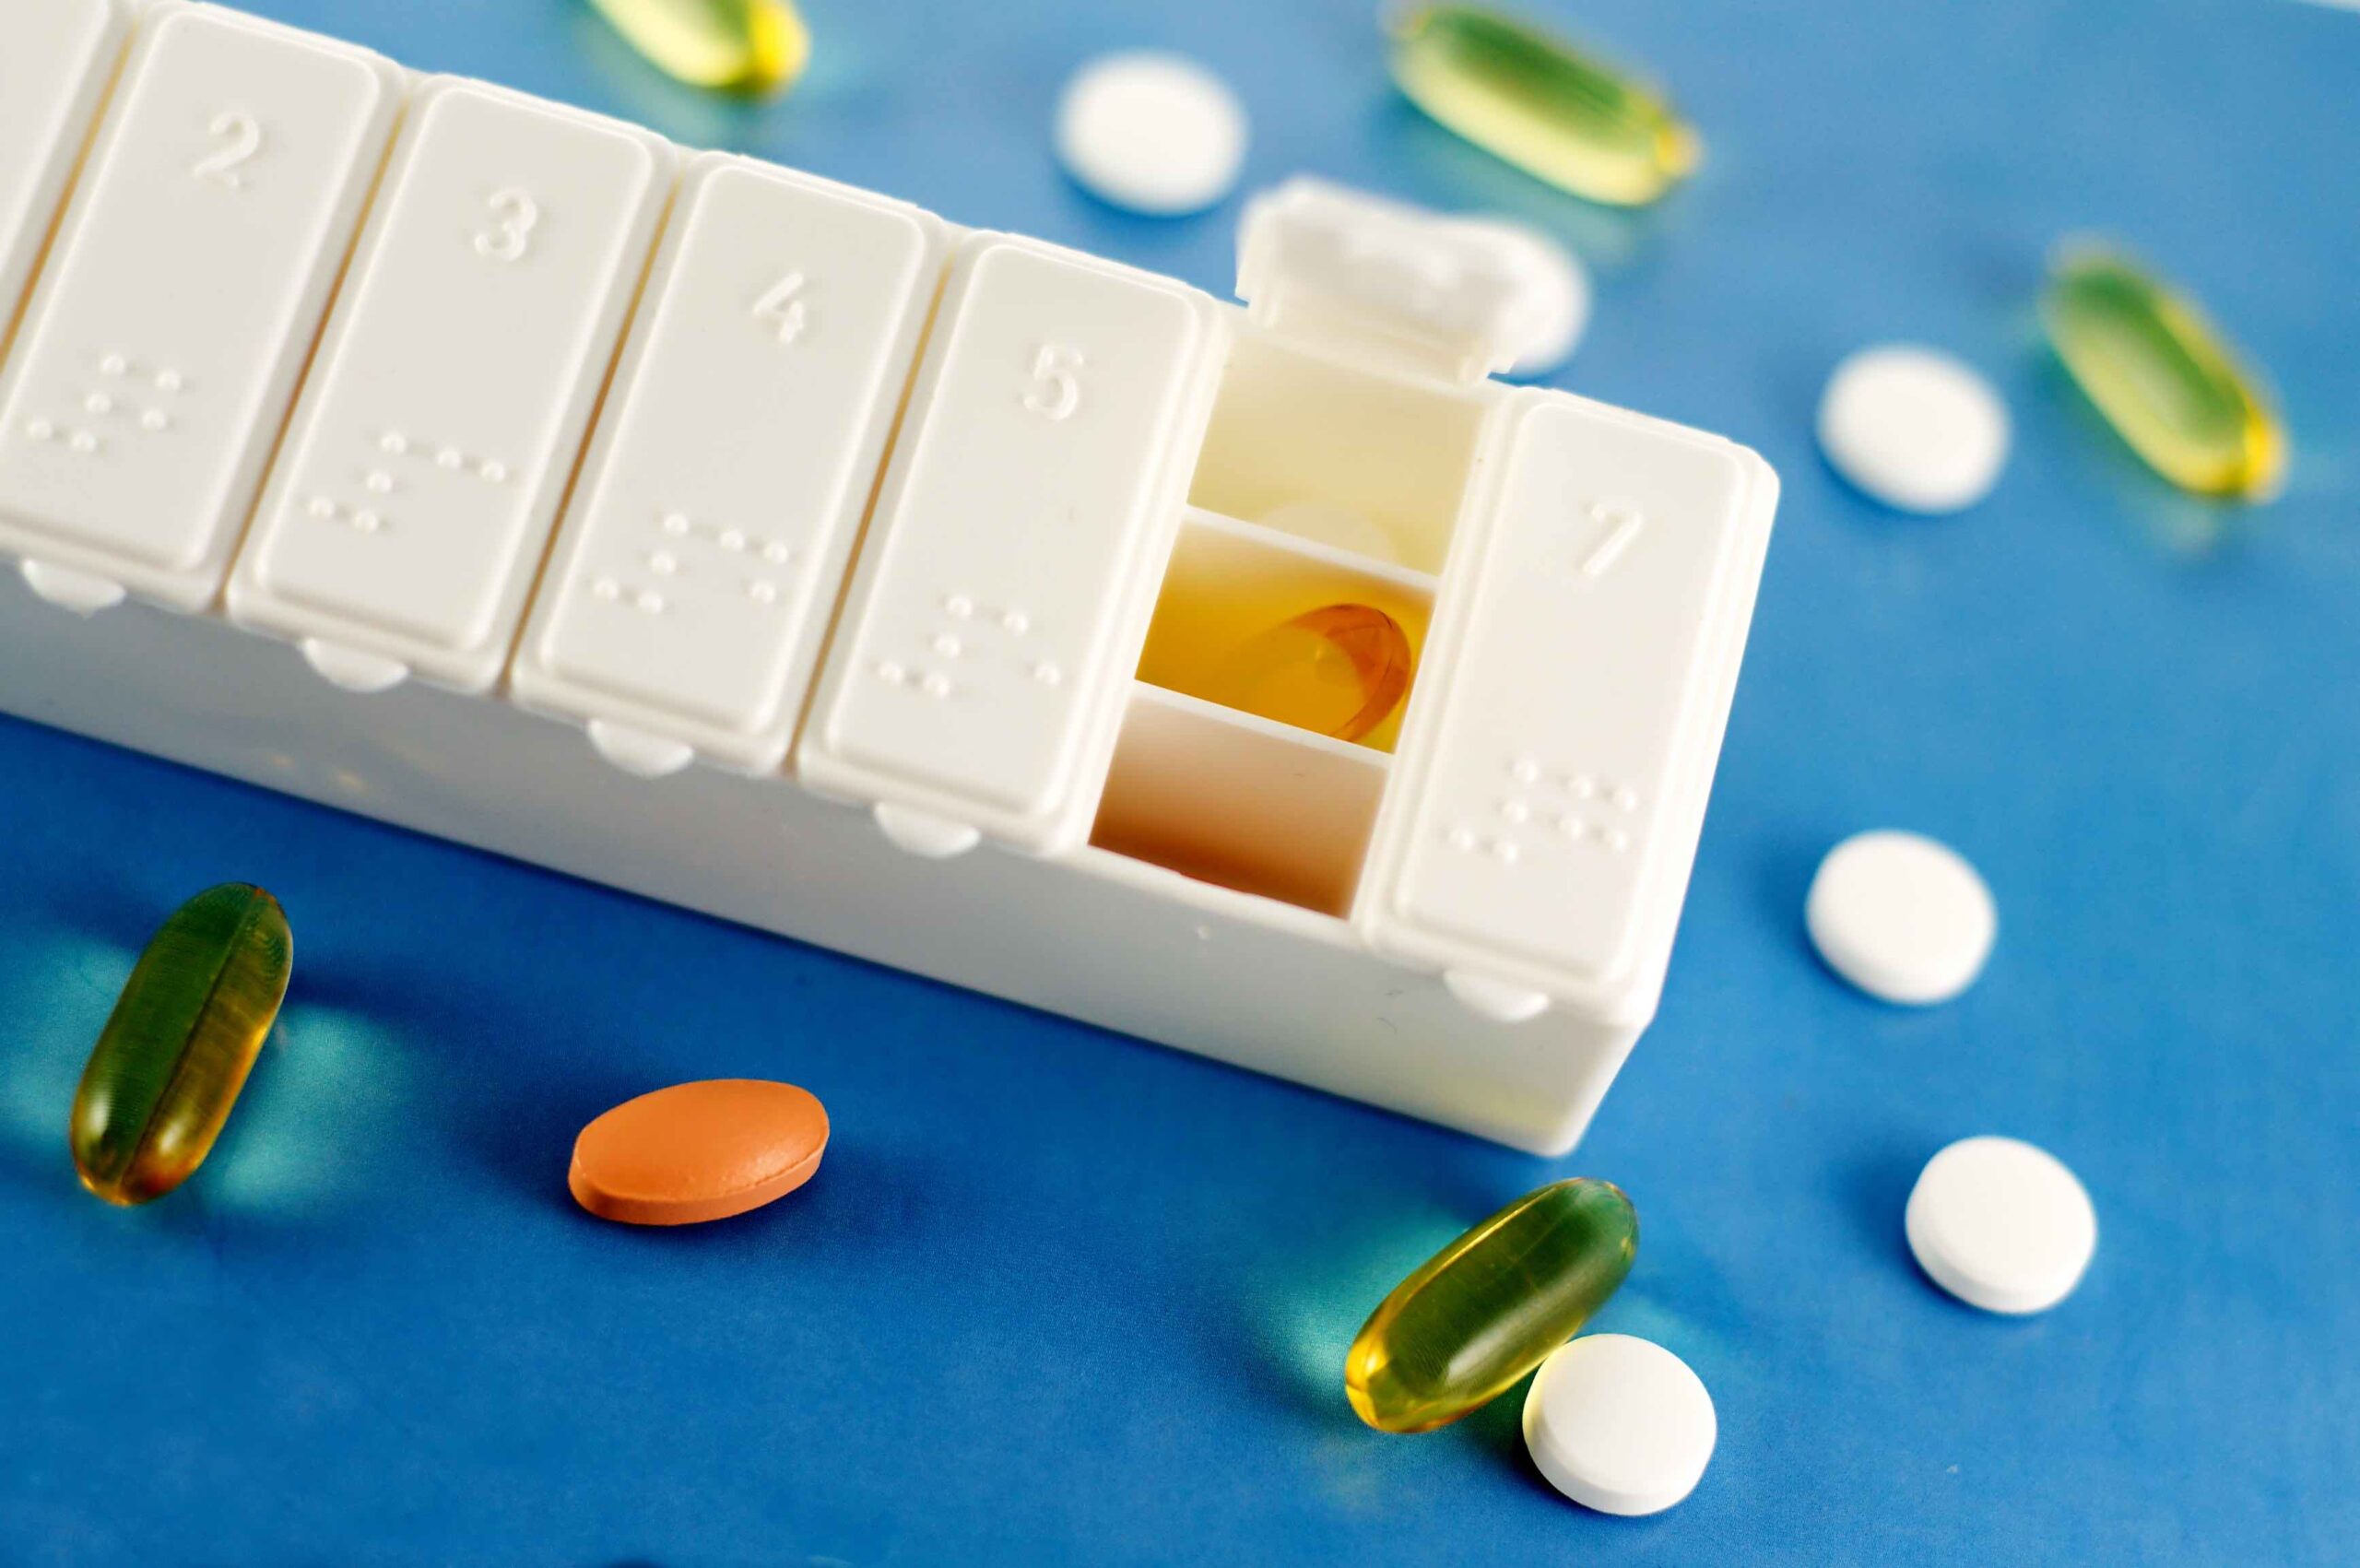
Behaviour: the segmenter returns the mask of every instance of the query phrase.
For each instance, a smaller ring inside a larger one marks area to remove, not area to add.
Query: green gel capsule
[[[1693,171],[1701,159],[1701,140],[1658,91],[1615,67],[1583,53],[1546,33],[1481,6],[1442,4],[1408,6],[1392,24],[1391,72],[1405,96],[1438,123],[1528,172],[1573,194],[1609,205],[1637,206],[1654,202]]]
[[[2287,444],[2281,420],[2227,343],[2192,301],[2118,253],[2083,245],[2059,254],[2040,302],[2045,331],[2069,372],[2110,424],[2146,463],[2167,480],[2195,494],[2248,500],[2268,499],[2283,485]]]
[[[223,884],[198,894],[171,914],[144,950],[84,1070],[73,1105],[69,1133],[77,1170],[88,1191],[112,1203],[132,1207],[162,1197],[188,1178],[206,1158],[238,1096],[283,1001],[291,971],[291,935],[279,903],[266,890],[243,884]]]
[[[1610,1182],[1576,1178],[1543,1187],[1515,1201],[1446,1246],[1390,1293],[1364,1324],[1347,1356],[1345,1386],[1352,1408],[1366,1423],[1383,1432],[1405,1433],[1427,1432],[1457,1421],[1505,1391],[1574,1336],[1622,1283],[1635,1254],[1638,1220],[1625,1194]]]

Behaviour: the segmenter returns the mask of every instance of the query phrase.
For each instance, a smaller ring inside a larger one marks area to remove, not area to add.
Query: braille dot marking
[[[35,419],[26,425],[26,433],[29,438],[36,442],[47,442],[54,436],[55,429],[52,422],[46,419]]]
[[[1502,804],[1499,814],[1511,824],[1523,824],[1529,819],[1529,808],[1520,801],[1511,800]]]
[[[939,700],[948,696],[951,690],[951,685],[948,678],[938,673],[928,673],[921,683],[922,690],[928,697]]]
[[[877,671],[879,677],[888,684],[898,686],[903,684],[907,678],[907,673],[902,666],[895,662],[888,661],[879,665]]]
[[[1032,675],[1037,683],[1052,687],[1058,685],[1062,679],[1062,669],[1054,663],[1043,662],[1032,666]]]
[[[1563,835],[1577,841],[1582,838],[1587,831],[1585,825],[1579,819],[1569,814],[1559,814],[1554,820],[1554,825]]]
[[[1528,785],[1537,783],[1540,776],[1540,771],[1537,763],[1528,758],[1514,761],[1511,767],[1511,774],[1517,783]]]
[[[388,495],[394,490],[394,480],[392,475],[381,470],[370,473],[364,482],[367,489],[372,493],[380,495]]]
[[[1021,636],[1027,633],[1031,627],[1029,617],[1020,610],[1009,610],[1002,616],[1000,624],[1005,631],[1011,635]]]
[[[101,360],[100,368],[102,373],[110,377],[120,377],[128,372],[128,360],[121,354],[109,354]]]
[[[777,590],[774,584],[766,581],[756,581],[748,584],[747,591],[749,597],[759,604],[767,605],[773,604],[777,596]]]
[[[676,537],[684,536],[690,533],[691,525],[690,521],[686,515],[678,513],[666,514],[660,526],[667,535]]]
[[[931,646],[937,654],[948,658],[959,657],[962,652],[962,646],[958,638],[946,633],[938,635],[932,640]]]
[[[635,596],[635,607],[643,613],[650,615],[661,614],[665,608],[665,601],[662,595],[652,591],[643,590]]]
[[[94,453],[98,447],[97,438],[88,431],[76,431],[69,440],[69,446],[77,453],[87,454]]]
[[[89,395],[85,400],[84,407],[91,415],[103,416],[112,413],[114,406],[112,397],[102,393]]]
[[[667,552],[656,551],[648,558],[648,564],[651,570],[659,575],[673,575],[678,571],[678,562],[676,557]]]
[[[373,512],[364,510],[354,514],[351,521],[352,527],[362,534],[372,534],[378,531],[382,525],[382,518]]]
[[[792,556],[792,551],[785,544],[773,543],[764,547],[761,552],[764,560],[774,565],[782,565],[786,563]]]
[[[462,466],[465,455],[454,447],[443,447],[435,453],[434,461],[437,466],[446,471],[454,471]]]
[[[169,428],[171,422],[169,416],[159,409],[149,409],[141,415],[140,423],[143,429],[152,433],[160,432]]]
[[[494,485],[504,484],[509,477],[505,466],[494,460],[486,460],[478,466],[478,477],[486,482]]]
[[[1467,828],[1461,827],[1450,830],[1446,841],[1455,848],[1463,851],[1474,851],[1478,846],[1478,840],[1475,834]]]
[[[974,607],[973,600],[962,595],[953,595],[947,599],[944,607],[947,613],[956,619],[967,619],[974,614]]]
[[[620,584],[613,578],[600,578],[594,583],[592,590],[595,596],[603,601],[613,602],[620,597]]]
[[[324,521],[331,520],[336,516],[337,510],[336,504],[330,499],[324,497],[315,497],[309,501],[306,509],[310,516],[317,520]]]
[[[159,390],[168,394],[177,394],[184,390],[185,383],[179,372],[168,369],[158,372],[154,378],[154,384]]]
[[[718,537],[718,542],[723,549],[733,552],[739,552],[744,550],[747,545],[746,536],[740,531],[733,528],[724,531]]]
[[[407,455],[409,450],[408,439],[399,431],[386,433],[380,439],[380,449],[388,455],[400,456]]]
[[[1567,787],[1577,799],[1590,799],[1596,795],[1598,787],[1596,781],[1590,775],[1579,774],[1569,778]]]
[[[1504,864],[1513,864],[1518,860],[1520,852],[1516,844],[1505,839],[1493,839],[1490,845],[1490,851],[1493,857]]]
[[[1627,834],[1618,829],[1610,829],[1605,831],[1601,836],[1604,843],[1609,850],[1617,854],[1622,853],[1628,848],[1629,841]]]
[[[1626,813],[1635,811],[1639,804],[1639,796],[1634,789],[1626,785],[1619,787],[1614,791],[1611,798],[1615,807]]]

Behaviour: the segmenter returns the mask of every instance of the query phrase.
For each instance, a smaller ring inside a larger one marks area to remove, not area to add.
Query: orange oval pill
[[[802,1185],[817,1171],[829,1137],[829,1120],[820,1101],[798,1086],[764,1080],[722,1079],[679,1084],[634,1098],[599,1115],[582,1130],[575,1144],[568,1180],[573,1197],[590,1213],[622,1222],[651,1225],[688,1224],[726,1218],[768,1204]]]

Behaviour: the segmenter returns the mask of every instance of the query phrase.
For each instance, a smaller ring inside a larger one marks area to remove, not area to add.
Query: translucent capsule
[[[1549,1185],[1518,1199],[1446,1246],[1388,1295],[1363,1326],[1347,1357],[1346,1390],[1352,1408],[1368,1425],[1390,1432],[1422,1432],[1453,1422],[1504,1392],[1568,1340],[1622,1283],[1636,1252],[1636,1214],[1622,1189],[1603,1181],[1575,1179]]]
[[[142,1204],[170,1192],[193,1174],[211,1150],[280,1008],[291,972],[291,935],[280,906],[268,892],[245,884],[223,884],[190,899],[166,921],[143,952],[85,1068],[74,1101],[69,1129],[71,1149],[81,1181],[93,1194],[118,1206]]]
[[[1445,4],[1409,6],[1393,25],[1392,73],[1404,93],[1434,120],[1528,172],[1574,194],[1604,203],[1633,206],[1653,202],[1693,171],[1702,157],[1701,140],[1656,89],[1538,29],[1481,6]]]
[[[2095,247],[2074,247],[2056,258],[2040,306],[2046,332],[2071,376],[2113,427],[2145,462],[2172,483],[2197,494],[2254,500],[2274,496],[2283,481],[2287,448],[2283,424],[2234,351],[2193,302],[2119,253]]]
[[[810,45],[808,29],[789,0],[592,0],[592,4],[646,57],[678,80],[696,86],[759,92],[777,90],[794,83],[808,62]]]
[[[1414,655],[1400,624],[1381,610],[1361,604],[1338,604],[1305,612],[1246,641],[1219,664],[1199,695],[1211,701],[1347,741],[1358,741],[1392,716],[1409,689]]]

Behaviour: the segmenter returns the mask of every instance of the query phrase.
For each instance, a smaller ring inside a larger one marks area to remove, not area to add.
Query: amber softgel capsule
[[[2286,458],[2284,428],[2254,374],[2193,301],[2129,258],[2106,248],[2084,244],[2065,248],[2053,262],[2040,308],[2046,333],[2069,372],[2110,424],[2153,469],[2181,489],[2201,495],[2252,501],[2271,499],[2283,486]]]
[[[204,1162],[230,1113],[283,1001],[291,972],[291,934],[278,902],[260,888],[235,883],[214,887],[188,901],[166,921],[142,953],[86,1067],[73,1103],[69,1133],[73,1159],[85,1187],[108,1202],[127,1206],[148,1202],[178,1187]]]
[[[1434,120],[1527,172],[1580,196],[1610,205],[1636,206],[1655,202],[1692,172],[1702,159],[1701,139],[1658,91],[1636,77],[1506,15],[1479,5],[1410,5],[1390,18],[1392,74],[1405,95]]]
[[[644,56],[673,77],[690,85],[761,93],[780,90],[796,80],[808,60],[810,47],[808,29],[789,0],[590,0],[599,12]]]
[[[1367,1424],[1401,1434],[1429,1431],[1457,1421],[1505,1391],[1575,1334],[1623,1282],[1635,1254],[1638,1220],[1626,1195],[1610,1182],[1576,1178],[1543,1187],[1515,1201],[1452,1243],[1391,1292],[1364,1324],[1347,1356],[1346,1390],[1352,1408]]]

